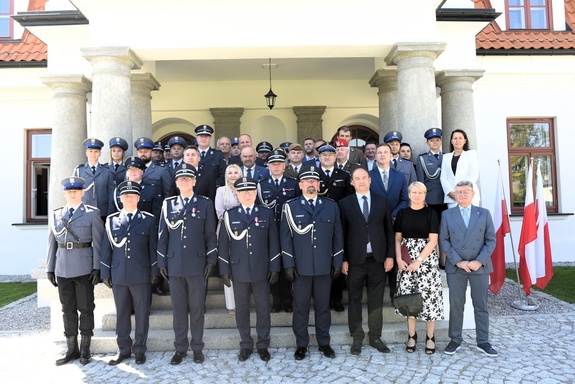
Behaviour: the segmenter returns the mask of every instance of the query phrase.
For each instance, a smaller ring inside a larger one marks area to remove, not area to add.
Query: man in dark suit
[[[351,174],[354,169],[362,167],[362,165],[358,163],[352,161],[347,158],[350,152],[350,148],[348,142],[344,139],[341,138],[336,140],[334,144],[336,149],[336,161],[335,166],[339,169]]]
[[[280,237],[283,261],[286,274],[293,286],[294,308],[292,327],[296,338],[297,349],[294,354],[296,360],[304,360],[309,342],[308,324],[310,309],[310,300],[314,302],[316,336],[320,351],[328,358],[335,358],[335,353],[330,346],[330,335],[331,317],[329,305],[329,296],[332,278],[337,278],[341,273],[343,254],[343,236],[340,215],[337,203],[330,199],[317,196],[320,177],[316,167],[303,167],[299,175],[299,185],[303,195],[285,203],[280,228]]]
[[[241,149],[248,147],[253,148],[253,144],[251,136],[247,134],[242,134],[237,138],[232,139],[232,152],[240,152],[236,155],[232,155],[229,159],[228,164],[235,164],[240,165],[242,164],[241,153]],[[263,159],[256,157],[255,160],[255,164],[259,166],[265,167],[265,163]],[[233,144],[237,139],[237,145]]]
[[[417,180],[415,170],[412,162],[404,159],[399,156],[402,138],[402,134],[396,131],[392,131],[387,133],[384,137],[384,143],[388,144],[391,150],[391,168],[401,172],[405,175],[406,181],[408,185]]]
[[[349,151],[348,160],[354,163],[359,164],[363,167],[366,167],[366,163],[365,158],[363,152],[350,146]],[[347,143],[350,143],[352,139],[351,132],[350,128],[346,126],[341,126],[337,131],[337,138],[346,140]]]
[[[242,171],[242,176],[245,177],[252,178],[259,182],[259,181],[268,177],[269,176],[269,172],[267,168],[256,164],[256,153],[253,147],[246,147],[242,149],[240,156],[242,163],[240,167]]]
[[[274,215],[271,209],[255,205],[257,194],[257,182],[253,179],[244,177],[237,180],[234,184],[240,205],[225,212],[218,238],[219,254],[219,269],[225,285],[229,287],[232,279],[236,309],[236,322],[241,339],[240,344],[239,361],[245,361],[253,354],[254,341],[250,333],[250,290],[254,297],[256,313],[256,330],[258,337],[256,345],[257,351],[262,361],[269,361],[271,357],[269,352],[271,321],[269,304],[270,284],[275,284],[278,279],[281,266],[280,259],[280,248],[277,227],[274,220]]]
[[[389,145],[385,144],[380,144],[377,148],[376,153],[377,167],[371,170],[370,173],[372,180],[370,189],[373,194],[384,196],[392,212],[392,219],[396,216],[398,211],[403,208],[409,206],[409,199],[407,191],[407,183],[405,178],[401,172],[397,171],[390,166],[391,152]]]
[[[471,288],[471,296],[475,317],[477,350],[492,358],[498,356],[497,352],[491,345],[489,341],[489,315],[487,306],[488,296],[489,276],[493,269],[491,258],[496,242],[495,231],[491,215],[487,209],[470,205],[474,196],[473,183],[469,181],[461,181],[456,184],[455,193],[459,205],[443,212],[440,230],[440,243],[447,257],[445,269],[449,288],[449,297],[450,309],[448,334],[451,340],[443,352],[449,355],[454,354],[460,347],[462,340],[462,329],[466,291],[468,283]]]
[[[271,174],[268,178],[261,180],[258,184],[258,204],[273,210],[275,223],[279,231],[282,209],[285,202],[299,196],[301,193],[296,179],[284,176],[285,162],[286,156],[282,150],[275,150],[268,155],[268,168]],[[293,305],[292,288],[291,284],[284,275],[280,275],[278,282],[270,287],[271,293],[273,298],[272,303],[271,312],[277,313],[283,309],[287,312],[293,312]]]
[[[145,356],[149,325],[149,319],[151,299],[150,293],[151,285],[155,283],[158,274],[157,259],[157,231],[156,220],[152,214],[138,209],[138,205],[141,189],[140,183],[130,181],[123,181],[118,188],[123,209],[107,217],[106,228],[107,235],[102,241],[101,276],[105,285],[112,289],[116,310],[116,337],[119,350],[119,354],[116,358],[109,361],[108,365],[116,365],[129,358],[134,352],[136,364],[143,364],[146,360]],[[133,309],[135,317],[135,339],[133,344],[130,336],[131,330],[131,317]]]
[[[96,207],[85,205],[82,201],[84,190],[85,180],[79,177],[69,177],[62,180],[66,202],[66,206],[54,210],[49,235],[46,268],[48,280],[57,287],[62,308],[67,351],[64,357],[56,361],[56,365],[62,365],[79,358],[81,364],[88,364],[91,360],[90,348],[94,325],[94,286],[100,282],[100,254],[104,228],[100,212]],[[79,329],[81,336],[81,347],[79,351],[77,339]]]
[[[336,150],[333,146],[326,144],[318,149],[319,155],[320,167],[317,171],[320,176],[320,187],[317,195],[328,197],[338,202],[341,199],[354,193],[354,190],[350,183],[350,176],[348,172],[339,169],[335,167],[336,155]],[[344,275],[339,275],[332,283],[332,287],[330,297],[330,307],[339,312],[345,311],[345,307],[342,303],[343,293],[346,284]]]
[[[217,260],[216,219],[214,203],[207,198],[194,193],[196,171],[194,167],[184,163],[176,172],[175,177],[180,194],[164,200],[158,231],[158,264],[161,274],[169,283],[172,301],[173,321],[176,351],[169,364],[176,365],[181,363],[191,345],[194,361],[201,364],[204,360],[203,347],[203,335],[206,285],[205,281],[213,271]],[[188,321],[191,327],[192,341],[188,342]]]
[[[349,328],[353,341],[351,348],[351,354],[357,355],[361,353],[362,344],[365,334],[362,328],[362,301],[364,285],[367,285],[368,322],[369,331],[368,336],[370,345],[383,353],[390,353],[389,348],[380,340],[383,322],[382,310],[385,280],[388,272],[393,269],[395,256],[394,245],[394,233],[392,225],[391,214],[385,198],[370,193],[371,178],[368,172],[361,167],[352,172],[352,184],[357,192],[339,201],[343,231],[345,237],[344,258],[342,271],[348,278],[349,307],[348,316]]]
[[[103,141],[93,138],[87,138],[83,143],[86,149],[87,162],[79,165],[74,169],[73,175],[81,178],[85,180],[84,191],[82,200],[86,205],[90,205],[99,209],[103,222],[106,216],[114,211],[113,192],[114,194],[114,179],[110,169],[105,165],[98,162],[101,155],[101,150],[104,145]]]
[[[225,184],[225,171],[226,165],[223,154],[221,152],[210,147],[210,141],[214,131],[213,128],[207,125],[199,125],[195,130],[200,158],[199,164],[197,168],[197,183],[195,188],[195,192],[200,195],[208,197],[214,202],[217,188]]]

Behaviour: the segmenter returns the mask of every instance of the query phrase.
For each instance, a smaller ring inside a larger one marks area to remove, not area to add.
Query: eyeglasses
[[[454,194],[461,195],[469,195],[474,192],[471,190],[458,190],[454,192],[456,193]]]

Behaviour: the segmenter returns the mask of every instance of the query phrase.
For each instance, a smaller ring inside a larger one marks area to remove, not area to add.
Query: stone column
[[[324,137],[323,133],[322,118],[324,111],[325,113],[326,106],[294,106],[293,110],[297,117],[297,130],[298,134],[297,138],[297,142],[303,145],[304,140],[309,137],[311,137],[317,140]]]
[[[470,149],[477,149],[473,96],[472,84],[483,76],[484,70],[445,70],[440,72],[436,77],[436,81],[441,90],[442,125],[443,133],[443,152],[450,152],[449,138],[454,129],[461,129],[466,132],[470,145]]]
[[[109,139],[116,136],[124,138],[132,146],[133,142],[132,131],[131,86],[131,70],[140,68],[143,63],[129,47],[96,47],[81,49],[83,55],[92,65],[93,72],[92,77],[93,84],[92,97],[92,130],[95,136],[106,143],[102,151],[101,161],[107,161],[109,152],[107,144]]]
[[[55,75],[42,78],[43,83],[53,89],[53,113],[51,155],[50,180],[48,201],[49,205],[49,212],[58,207],[66,204],[62,191],[61,179],[71,176],[75,167],[86,161],[85,151],[82,143],[87,134],[87,95],[92,85],[91,81],[81,75]]]
[[[244,112],[244,108],[210,108],[210,112],[214,118],[214,141],[221,137],[225,136],[231,139],[240,135],[240,128],[241,124],[240,119]]]
[[[434,61],[445,49],[446,44],[437,42],[415,42],[411,43],[397,43],[385,59],[387,65],[397,65],[398,87],[398,130],[403,134],[403,141],[411,144],[415,155],[427,151],[423,134],[427,129],[438,126],[437,96],[436,94]]]
[[[152,138],[152,123],[151,92],[159,90],[160,84],[154,76],[150,73],[133,73],[131,76],[131,98],[132,120],[132,141],[129,142],[130,146],[129,152],[135,153],[132,146],[134,140],[143,136]]]
[[[398,108],[397,93],[398,89],[397,82],[397,68],[385,68],[383,69],[378,69],[369,81],[371,87],[378,87],[379,105],[379,143],[383,142],[383,137],[387,132],[399,130],[398,125]]]

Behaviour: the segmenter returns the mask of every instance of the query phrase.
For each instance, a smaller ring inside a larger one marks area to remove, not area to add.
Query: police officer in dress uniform
[[[383,141],[390,146],[391,150],[392,157],[391,162],[391,167],[396,170],[402,172],[405,176],[407,184],[408,185],[417,180],[415,170],[411,161],[403,159],[399,154],[402,138],[402,134],[397,131],[391,131],[386,134]]]
[[[114,191],[114,178],[107,165],[98,163],[101,154],[101,150],[104,145],[103,141],[93,138],[87,138],[83,143],[86,149],[87,162],[76,167],[73,173],[74,176],[83,178],[85,181],[85,190],[82,200],[86,205],[90,205],[98,208],[102,216],[102,220],[105,221],[106,216],[114,211],[113,193]]]
[[[114,188],[126,179],[126,169],[123,163],[124,155],[129,147],[128,143],[123,139],[119,137],[115,137],[109,140],[110,154],[110,162],[108,166],[109,169],[112,174],[114,181]]]
[[[68,177],[62,180],[67,205],[53,210],[49,236],[46,268],[48,280],[57,287],[62,307],[64,327],[64,334],[66,338],[67,351],[64,357],[56,361],[56,365],[62,365],[79,358],[82,365],[91,362],[90,346],[94,327],[94,286],[100,282],[100,253],[104,228],[98,208],[84,204],[81,199],[84,194],[85,179],[78,177]],[[81,335],[81,345],[79,351],[77,342],[78,328]]]
[[[269,154],[273,149],[273,147],[271,143],[266,141],[261,141],[263,142],[258,143],[256,147],[257,157],[264,161],[264,166],[268,167],[267,166],[267,158]]]
[[[144,161],[146,168],[142,180],[147,185],[149,185],[159,190],[163,199],[172,196],[175,190],[172,177],[166,166],[154,163],[152,159],[152,155],[154,144],[150,138],[144,137],[140,137],[134,142],[134,146],[137,152],[137,156]]]
[[[328,358],[335,358],[335,353],[330,346],[330,335],[331,317],[329,305],[329,299],[332,278],[336,278],[341,274],[343,257],[343,236],[339,210],[336,202],[328,198],[318,196],[317,192],[320,184],[320,176],[315,166],[302,168],[299,175],[299,186],[302,192],[300,197],[289,201],[284,204],[280,229],[280,239],[285,272],[293,287],[294,309],[292,326],[296,340],[297,347],[294,356],[296,360],[304,360],[309,342],[308,324],[311,298],[314,304],[316,336],[320,351]]]
[[[175,177],[180,194],[164,200],[159,224],[158,251],[158,264],[161,274],[169,283],[171,293],[175,339],[174,344],[176,351],[169,364],[175,365],[180,364],[185,356],[190,345],[193,351],[194,362],[201,364],[204,360],[203,347],[204,307],[205,309],[206,280],[213,271],[217,258],[216,216],[213,202],[207,198],[194,193],[196,168],[184,163],[176,172]],[[191,327],[192,341],[188,342],[188,322]]]
[[[218,187],[225,185],[225,175],[226,163],[222,152],[210,147],[210,141],[215,129],[206,124],[196,127],[195,131],[198,144],[198,151],[200,155],[200,160],[197,169],[197,183],[194,189],[197,194],[205,196],[209,198],[213,201],[215,200],[216,191]]]
[[[139,210],[150,213],[154,218],[156,225],[159,220],[162,203],[161,193],[158,188],[149,185],[142,180],[143,174],[146,167],[144,162],[139,157],[131,156],[125,160],[125,167],[127,170],[127,180],[138,183],[140,187],[139,198],[137,205]],[[114,192],[115,200],[115,206],[117,211],[121,211],[123,207],[122,198],[122,192],[120,188],[116,187]]]
[[[106,235],[102,241],[101,276],[105,285],[112,289],[117,313],[116,326],[117,343],[119,348],[119,353],[117,357],[109,361],[108,365],[117,365],[130,357],[134,351],[136,364],[143,364],[146,360],[145,356],[149,325],[150,303],[150,288],[157,278],[158,273],[156,248],[157,244],[157,233],[156,220],[152,214],[138,209],[138,202],[141,190],[140,184],[132,181],[124,181],[117,187],[123,207],[121,211],[108,216],[106,223]],[[133,343],[130,337],[132,309],[135,316],[135,339]]]
[[[262,206],[272,209],[274,213],[274,220],[279,231],[283,204],[287,201],[299,196],[301,193],[296,179],[284,176],[286,155],[282,150],[275,150],[268,155],[267,161],[270,174],[268,178],[261,180],[258,184],[258,198],[257,203]],[[284,275],[280,275],[278,282],[270,287],[273,299],[272,303],[271,312],[276,313],[281,311],[282,309],[289,313],[293,312],[293,301],[291,284]]]
[[[354,193],[354,189],[351,184],[351,178],[349,173],[342,169],[336,168],[336,149],[331,145],[327,144],[318,148],[320,167],[317,171],[320,176],[320,187],[318,195],[328,197],[338,202],[341,199]],[[340,313],[346,309],[342,303],[343,294],[346,284],[345,277],[341,275],[332,282],[332,288],[330,298],[330,307]]]
[[[244,178],[237,179],[234,185],[240,205],[225,212],[218,236],[219,264],[219,269],[225,285],[229,287],[233,279],[234,296],[236,304],[236,322],[241,339],[240,344],[239,361],[245,361],[253,354],[254,341],[251,335],[250,326],[250,289],[254,297],[256,313],[256,330],[258,337],[256,345],[257,351],[262,361],[269,361],[271,357],[269,352],[271,320],[269,305],[270,286],[277,282],[281,268],[278,229],[274,220],[274,214],[271,209],[255,205],[257,196],[257,183],[253,178]]]
[[[152,150],[152,161],[157,164],[165,164],[164,153],[164,146],[163,146],[161,141],[156,141]]]

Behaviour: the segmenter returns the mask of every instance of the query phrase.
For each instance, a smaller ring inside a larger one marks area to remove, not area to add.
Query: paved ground
[[[314,348],[305,360],[297,362],[293,359],[293,350],[271,349],[272,361],[265,363],[256,355],[242,364],[237,359],[237,351],[207,350],[204,365],[194,364],[189,357],[179,366],[168,365],[173,352],[148,352],[146,365],[137,366],[132,359],[115,367],[106,365],[113,355],[96,355],[90,364],[83,366],[77,362],[59,367],[54,366],[54,362],[64,350],[64,342],[53,343],[55,337],[46,332],[0,332],[0,380],[4,383],[214,383],[390,383],[558,383],[575,383],[575,310],[570,313],[543,315],[493,317],[491,324],[492,345],[501,353],[498,358],[486,357],[475,349],[474,332],[466,332],[463,346],[453,357],[443,354],[444,343],[439,343],[439,352],[432,356],[425,356],[421,339],[416,354],[407,354],[401,344],[391,345],[392,353],[384,355],[367,346],[360,356],[352,356],[347,345],[334,347],[337,354],[334,360],[325,358]]]

